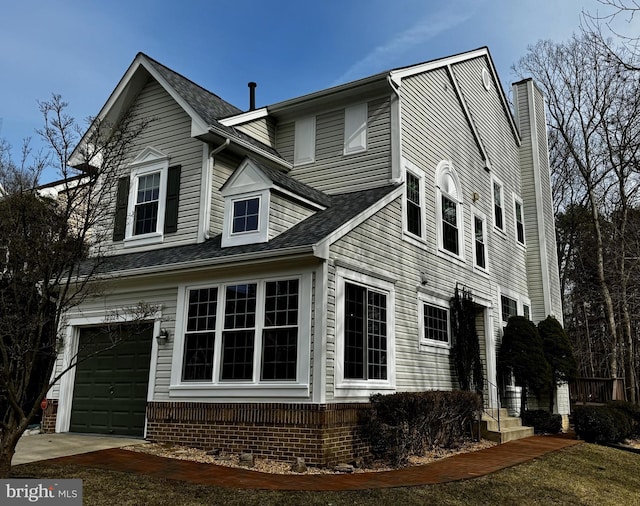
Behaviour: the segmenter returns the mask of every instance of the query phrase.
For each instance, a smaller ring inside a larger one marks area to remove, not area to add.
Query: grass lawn
[[[640,504],[640,455],[591,444],[582,444],[559,451],[533,461],[477,479],[439,485],[350,492],[281,492],[227,489],[194,485],[181,482],[123,473],[89,469],[73,466],[57,466],[45,463],[26,464],[13,468],[12,477],[35,478],[79,478],[83,480],[84,505],[94,506],[124,506],[243,505],[326,505],[403,505],[532,505],[536,504],[589,505],[627,505]]]

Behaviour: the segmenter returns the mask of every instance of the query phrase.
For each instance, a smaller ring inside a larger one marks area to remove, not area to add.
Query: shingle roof
[[[275,149],[234,128],[223,125],[218,120],[222,118],[239,114],[243,111],[178,73],[163,65],[147,55],[143,54],[146,60],[206,123],[219,129],[231,137],[241,140],[284,160]]]
[[[323,192],[305,184],[291,177],[283,171],[266,165],[253,158],[249,157],[249,160],[261,170],[268,177],[277,185],[284,189],[288,190],[297,195],[311,201],[326,207],[331,206],[331,197]]]
[[[203,243],[165,248],[141,252],[117,255],[105,259],[99,269],[103,274],[132,270],[161,268],[165,270],[180,268],[181,264],[199,261],[226,259],[230,262],[234,262],[234,257],[254,253],[258,256],[267,252],[276,253],[281,250],[284,255],[291,248],[313,246],[387,195],[396,189],[398,185],[389,185],[379,188],[331,196],[331,205],[327,209],[318,212],[266,243],[253,244],[221,248],[221,234]]]

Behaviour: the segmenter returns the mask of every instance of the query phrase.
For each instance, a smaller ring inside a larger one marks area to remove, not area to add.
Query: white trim
[[[316,140],[316,116],[308,116],[310,117],[300,118],[295,121],[294,132],[294,166],[309,164],[315,162]]]
[[[501,180],[496,177],[492,173],[491,182],[491,186],[490,190],[491,194],[491,203],[492,207],[491,211],[492,221],[492,229],[496,232],[506,235],[506,217],[505,194],[504,185]],[[498,227],[496,223],[495,204],[495,191],[494,186],[495,184],[499,185],[500,189],[501,200],[502,218],[502,227]]]
[[[447,299],[438,297],[419,291],[417,299],[419,305],[418,310],[418,322],[419,350],[423,352],[434,352],[440,354],[449,354],[452,344],[452,332],[450,320],[450,305]],[[426,338],[424,324],[424,305],[429,305],[446,311],[447,331],[447,336],[448,340],[445,342]]]
[[[336,267],[335,274],[335,339],[334,394],[335,398],[367,399],[372,393],[381,392],[394,392],[396,387],[395,320],[395,284],[340,267]],[[346,282],[353,283],[385,293],[387,301],[387,380],[356,380],[344,378],[344,295]]]
[[[209,145],[204,142],[202,148],[200,202],[198,230],[198,237],[197,242],[202,243],[209,237],[210,231],[210,227],[213,189],[212,185],[214,157],[209,155]]]
[[[526,246],[526,233],[524,217],[524,207],[523,200],[513,191],[512,196],[514,219],[514,235],[516,244],[520,247],[525,248]],[[519,203],[521,212],[520,216],[523,230],[523,242],[520,242],[518,238],[518,215],[516,207]]]
[[[439,256],[456,261],[465,262],[464,220],[463,197],[462,187],[458,176],[451,161],[447,160],[443,160],[437,165],[435,173],[435,192],[436,200],[435,204],[436,214],[436,227],[437,249]],[[445,248],[442,227],[444,219],[442,207],[442,198],[443,196],[450,200],[456,204],[456,220],[458,243],[458,252],[457,254]],[[445,191],[441,188],[443,176],[450,176],[455,186],[456,195]]]
[[[64,342],[64,348],[62,352],[62,365],[60,370],[64,370],[71,364],[78,352],[80,330],[87,327],[105,325],[110,312],[105,311],[97,311],[91,316],[80,316],[66,319],[66,336]],[[60,378],[58,408],[55,432],[69,432],[76,372],[75,366]],[[148,382],[147,401],[152,400],[156,382],[158,346],[155,336],[162,324],[162,311],[157,311],[149,320],[154,324]],[[135,315],[125,313],[119,323],[124,323],[136,320]],[[146,434],[146,416],[145,418],[145,436]]]
[[[310,389],[311,317],[311,292],[312,282],[310,273],[281,273],[262,278],[228,278],[196,284],[180,285],[178,289],[174,344],[171,369],[171,382],[169,389],[169,398],[212,398],[219,399],[228,397],[239,398],[308,398]],[[298,278],[299,286],[297,372],[295,381],[262,381],[260,376],[265,295],[264,287],[267,282]],[[221,380],[222,336],[224,328],[224,290],[226,286],[237,284],[256,284],[256,314],[252,380],[235,381]],[[192,290],[218,287],[218,298],[212,376],[210,381],[184,381],[182,377],[186,323],[188,312],[188,292]]]
[[[473,265],[474,270],[481,274],[486,275],[490,272],[488,239],[487,220],[486,215],[475,207],[471,205],[471,220],[472,218],[471,230]],[[484,259],[485,265],[483,268],[477,264],[476,246],[475,227],[475,218],[481,219],[482,223],[484,251]]]
[[[224,199],[224,213],[222,241],[221,246],[224,247],[268,242],[270,195],[269,190],[262,190],[264,191],[239,194]],[[233,219],[234,203],[258,198],[258,228],[254,230],[238,232],[233,232]]]
[[[130,165],[130,185],[129,189],[125,235],[123,242],[124,247],[133,247],[161,243],[164,238],[164,226],[169,158],[154,148],[147,147]],[[158,172],[160,175],[157,216],[156,221],[156,230],[150,233],[134,235],[136,204],[137,206],[137,191],[140,178]]]
[[[225,118],[218,120],[222,125],[229,127],[235,126],[250,122],[267,117],[269,114],[267,108],[263,106],[263,108],[253,110],[242,113],[231,117]]]
[[[405,159],[402,165],[403,166],[402,179],[404,183],[404,191],[402,203],[402,214],[403,238],[411,242],[416,241],[418,246],[423,247],[426,245],[426,233],[427,221],[426,208],[425,175],[424,171],[411,162]],[[408,230],[407,208],[407,172],[418,179],[419,188],[420,220],[421,231],[420,235],[416,235]]]

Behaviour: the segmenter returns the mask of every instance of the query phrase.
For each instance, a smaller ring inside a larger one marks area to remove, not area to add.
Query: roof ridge
[[[238,113],[246,112],[245,111],[224,99],[217,94],[213,92],[189,78],[167,66],[143,52],[139,52],[138,55],[143,57],[153,64],[160,67],[166,71],[200,89],[206,93],[225,103],[227,105],[238,110]]]

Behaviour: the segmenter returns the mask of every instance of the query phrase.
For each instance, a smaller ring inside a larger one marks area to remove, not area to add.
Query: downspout
[[[207,240],[210,238],[210,221],[212,201],[212,193],[211,184],[213,176],[214,164],[214,157],[229,146],[231,142],[230,138],[227,137],[221,145],[210,151],[208,158],[208,174],[206,183],[208,186],[207,197],[205,205],[206,212],[205,216],[204,233],[204,239]]]

